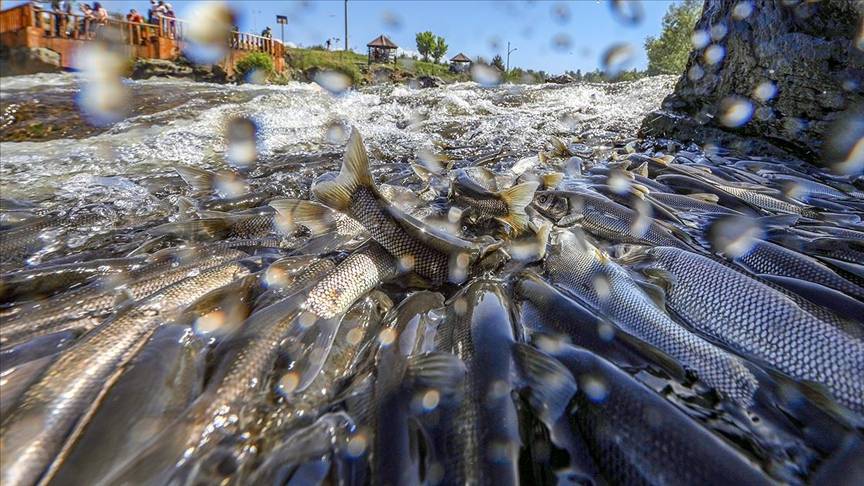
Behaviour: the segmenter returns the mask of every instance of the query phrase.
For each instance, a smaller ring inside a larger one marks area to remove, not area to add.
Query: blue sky
[[[349,29],[349,48],[365,53],[365,44],[380,34],[385,34],[402,48],[416,50],[414,38],[417,31],[429,30],[445,38],[449,46],[447,57],[463,52],[471,58],[481,55],[489,59],[498,52],[505,58],[507,42],[518,49],[511,56],[511,65],[556,73],[566,70],[592,70],[600,66],[603,53],[611,45],[623,42],[633,45],[634,53],[630,67],[644,68],[648,65],[643,46],[646,35],[658,35],[662,17],[672,0],[649,0],[641,2],[642,21],[632,26],[615,18],[609,1],[585,0],[568,2],[548,1],[432,1],[410,0],[396,1],[348,0]],[[282,34],[274,19],[277,14],[289,16],[285,31],[286,41],[305,46],[324,43],[327,38],[339,38],[342,47],[344,4],[342,0],[296,2],[279,0],[229,0],[229,4],[239,13],[241,30],[258,33],[268,24],[273,28],[274,38]],[[146,12],[148,1],[110,0],[101,2],[110,10],[127,12],[131,7]],[[195,2],[179,0],[172,2],[181,19]],[[5,7],[22,2],[4,2]]]

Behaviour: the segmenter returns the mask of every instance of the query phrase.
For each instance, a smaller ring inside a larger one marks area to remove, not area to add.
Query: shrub
[[[270,76],[274,71],[273,59],[267,54],[263,52],[253,52],[248,54],[235,63],[235,71],[238,78],[244,78],[250,73],[256,70],[260,70]]]

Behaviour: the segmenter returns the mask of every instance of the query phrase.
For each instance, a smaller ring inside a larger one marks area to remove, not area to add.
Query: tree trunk
[[[642,135],[713,144],[745,153],[789,154],[811,161],[837,156],[832,134],[851,126],[859,127],[864,122],[862,111],[864,104],[864,0],[824,0],[820,2],[780,0],[706,0],[701,18],[696,25],[696,38],[702,37],[705,45],[691,52],[686,71],[679,80],[673,93],[664,100],[661,110],[650,114],[642,123]]]

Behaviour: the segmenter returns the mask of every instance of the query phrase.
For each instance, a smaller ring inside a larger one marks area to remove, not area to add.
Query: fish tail
[[[687,194],[687,196],[698,200],[710,203],[717,204],[720,198],[715,194],[707,193],[690,193],[692,194]]]
[[[313,236],[318,236],[330,232],[335,231],[337,223],[336,213],[329,207],[310,201],[294,199],[281,199],[272,201],[268,204],[276,210],[279,215],[287,220],[290,225],[300,225],[309,229]]]
[[[502,191],[498,193],[500,197],[508,207],[508,214],[500,219],[508,224],[518,233],[524,232],[528,224],[528,217],[525,211],[526,206],[533,200],[534,194],[539,185],[537,182],[532,181],[523,183]]]
[[[557,187],[561,182],[563,180],[564,174],[560,172],[553,172],[542,175],[541,178],[542,182],[545,189],[553,189]]]
[[[641,164],[635,168],[631,170],[631,172],[645,177],[648,177],[649,173],[647,161]]]
[[[210,239],[227,237],[230,230],[230,221],[223,218],[209,218],[204,219],[167,223],[153,228],[150,232],[153,236],[168,235],[175,235],[182,238],[195,239]]]
[[[196,191],[201,192],[208,192],[213,188],[215,177],[214,173],[203,169],[192,167],[175,167],[175,170],[182,179],[191,187]]]
[[[559,138],[553,136],[550,137],[550,141],[553,146],[553,155],[560,157],[568,157],[573,155],[568,148]]]
[[[350,205],[352,196],[360,186],[375,187],[369,169],[369,161],[359,132],[355,127],[350,137],[341,169],[339,174],[335,180],[320,183],[315,188],[315,195],[324,204],[338,210],[347,209]]]

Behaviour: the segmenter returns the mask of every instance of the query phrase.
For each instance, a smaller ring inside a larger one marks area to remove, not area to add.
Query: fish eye
[[[538,200],[540,203],[544,203],[547,201],[548,197],[549,196],[544,195],[540,195],[538,199]]]

